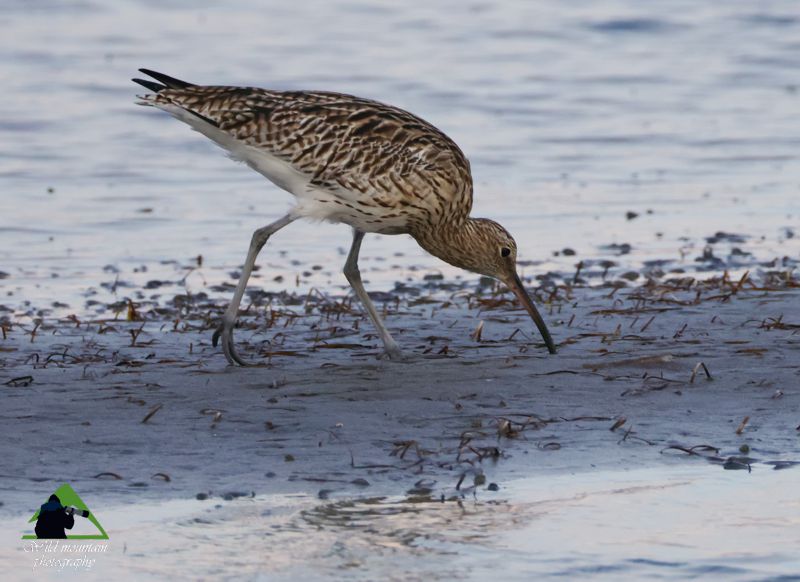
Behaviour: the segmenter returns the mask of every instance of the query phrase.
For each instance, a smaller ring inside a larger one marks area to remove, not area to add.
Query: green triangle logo
[[[89,513],[87,518],[98,530],[98,534],[67,535],[66,539],[97,540],[106,540],[110,538],[94,514],[69,484],[65,483],[52,493],[60,500],[62,506],[75,508]],[[37,510],[27,523],[32,523],[38,521],[40,510]],[[22,539],[38,539],[37,535],[33,534],[22,535]]]

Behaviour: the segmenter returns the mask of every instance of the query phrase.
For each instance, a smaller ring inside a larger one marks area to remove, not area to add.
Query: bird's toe
[[[384,359],[395,362],[401,362],[409,360],[404,352],[400,348],[396,346],[387,347],[383,353],[379,355],[379,359]]]
[[[223,349],[227,360],[232,365],[236,364],[245,367],[249,364],[240,356],[236,350],[233,340],[232,333],[229,338],[227,338],[223,345]]]
[[[217,347],[220,337],[224,330],[224,324],[220,324],[216,329],[213,334],[212,339],[212,345],[213,347]]]
[[[216,329],[212,337],[212,344],[215,348],[221,342],[224,355],[229,364],[233,365],[248,366],[247,362],[238,354],[235,347],[233,335],[233,325],[223,321]]]

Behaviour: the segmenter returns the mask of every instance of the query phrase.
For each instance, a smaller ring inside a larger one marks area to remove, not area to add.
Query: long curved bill
[[[533,321],[536,325],[550,353],[553,354],[557,353],[556,348],[548,329],[543,319],[535,305],[525,290],[523,284],[516,272],[513,279],[507,284],[515,294],[529,314]]]

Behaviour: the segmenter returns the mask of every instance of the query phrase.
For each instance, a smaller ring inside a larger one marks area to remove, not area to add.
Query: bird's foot
[[[397,344],[392,343],[385,346],[385,351],[377,357],[380,359],[389,360],[395,362],[401,362],[408,361],[408,356],[401,350]]]
[[[214,333],[212,337],[212,345],[216,347],[221,337],[222,340],[222,346],[224,354],[229,364],[234,365],[246,366],[248,365],[238,354],[235,348],[233,337],[233,331],[234,323],[223,320]]]

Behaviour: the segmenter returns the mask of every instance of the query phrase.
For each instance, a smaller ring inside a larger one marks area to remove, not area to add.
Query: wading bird
[[[233,333],[239,307],[258,254],[272,234],[300,218],[348,224],[353,229],[352,243],[343,272],[379,332],[389,359],[401,359],[402,353],[381,319],[363,286],[357,262],[364,233],[409,234],[428,252],[454,266],[500,280],[514,292],[538,328],[551,354],[557,350],[546,325],[516,272],[516,243],[509,233],[493,220],[470,217],[473,186],[469,163],[457,145],[433,125],[404,110],[378,102],[339,93],[316,91],[279,91],[248,87],[195,85],[145,68],[139,71],[156,80],[132,79],[154,93],[141,96],[139,104],[164,110],[221,146],[233,159],[241,161],[296,197],[296,204],[285,216],[255,231],[233,298],[212,338],[214,347],[221,338],[224,354],[231,364],[247,365],[234,348]]]

